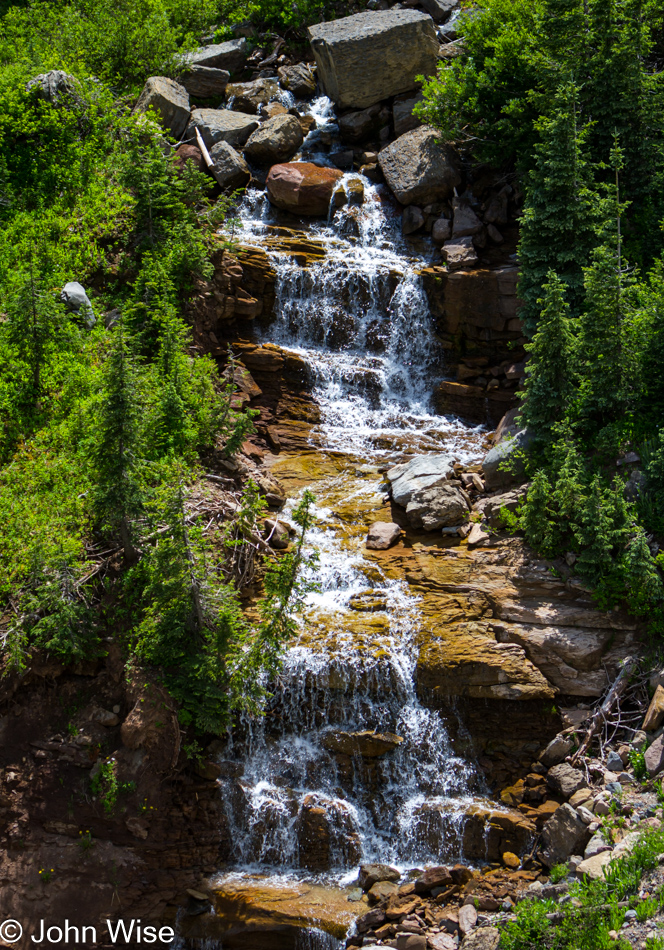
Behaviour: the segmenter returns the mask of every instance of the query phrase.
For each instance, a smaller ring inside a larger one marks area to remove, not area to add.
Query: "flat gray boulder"
[[[208,150],[218,142],[224,141],[234,146],[243,146],[259,124],[255,116],[250,115],[225,109],[196,109],[192,112],[186,135],[189,140],[196,140],[196,129],[198,129]]]
[[[179,77],[180,84],[184,87],[191,96],[203,98],[223,97],[230,79],[230,73],[226,70],[195,64],[191,64]]]
[[[301,126],[297,118],[290,114],[276,116],[262,124],[252,134],[246,144],[244,151],[246,157],[260,165],[271,165],[275,163],[287,161],[295,154],[302,144],[304,139]]]
[[[251,178],[251,172],[243,156],[238,152],[227,142],[220,141],[210,149],[210,156],[213,162],[211,172],[223,191],[232,191],[246,186]]]
[[[452,456],[445,454],[430,454],[422,456],[418,456],[407,462],[395,466],[388,471],[386,476],[391,486],[392,498],[396,504],[405,507],[416,492],[446,483],[453,472]]]
[[[150,77],[146,82],[133,112],[145,112],[150,108],[154,109],[160,116],[163,125],[176,139],[180,139],[185,131],[190,115],[189,94],[183,86],[173,80],[166,77]]]
[[[219,44],[205,46],[185,55],[184,62],[191,65],[198,65],[226,70],[230,72],[237,72],[243,69],[250,51],[250,46],[247,38],[238,38]]]
[[[450,197],[455,187],[462,182],[456,158],[450,149],[442,145],[435,130],[429,126],[423,126],[401,136],[378,153],[378,162],[388,185],[401,205],[417,204],[425,205]]]
[[[318,71],[319,83],[324,93],[342,108],[364,108],[396,95],[415,89],[417,75],[431,76],[436,70],[439,45],[431,17],[418,11],[402,9],[361,13],[310,27],[308,32]]]

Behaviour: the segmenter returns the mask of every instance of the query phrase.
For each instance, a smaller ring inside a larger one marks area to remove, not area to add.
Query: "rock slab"
[[[402,9],[361,13],[310,27],[308,32],[318,71],[319,82],[324,93],[342,108],[365,108],[387,98],[416,89],[417,75],[430,76],[435,72],[439,46],[431,17],[418,11]]]
[[[389,469],[386,476],[391,485],[392,497],[395,503],[401,506],[406,506],[416,492],[441,485],[446,482],[453,471],[452,455],[442,454],[431,454],[417,457],[407,462],[399,464]]]
[[[437,133],[431,126],[422,126],[401,136],[379,152],[378,162],[388,185],[401,205],[417,204],[426,205],[449,197],[461,181],[457,160],[450,149],[441,144]]]
[[[219,96],[223,96],[230,78],[229,71],[211,67],[194,64],[186,69],[179,77],[180,84],[185,88],[189,95],[205,99]]]
[[[198,65],[236,72],[243,68],[250,50],[249,41],[245,38],[239,38],[219,44],[209,45],[198,49],[188,54],[184,58],[185,63],[192,65]]]
[[[224,109],[196,109],[192,112],[186,135],[189,140],[196,141],[197,127],[208,149],[223,140],[233,146],[243,146],[259,124],[255,116]]]
[[[569,799],[576,792],[583,788],[587,787],[588,783],[582,772],[568,764],[563,762],[549,769],[547,777],[547,783],[555,792],[565,799]]]

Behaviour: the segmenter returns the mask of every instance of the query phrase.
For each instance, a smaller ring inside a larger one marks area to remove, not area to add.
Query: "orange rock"
[[[269,199],[275,206],[295,214],[310,216],[323,216],[327,215],[335,184],[343,174],[340,170],[327,168],[304,162],[292,162],[272,166],[266,182]]]

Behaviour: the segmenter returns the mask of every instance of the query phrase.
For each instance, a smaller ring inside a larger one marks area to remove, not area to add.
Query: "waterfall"
[[[327,222],[310,222],[302,239],[317,250],[304,267],[278,246],[285,229],[263,194],[251,193],[243,203],[241,241],[267,247],[278,275],[274,322],[262,330],[262,341],[275,343],[304,357],[315,377],[314,395],[321,408],[321,422],[313,435],[316,447],[343,459],[330,475],[316,481],[318,526],[309,534],[308,545],[319,552],[318,592],[310,594],[300,636],[288,652],[265,719],[245,722],[235,731],[224,765],[229,777],[222,782],[236,866],[254,870],[325,872],[340,881],[353,879],[360,861],[384,861],[403,867],[452,860],[461,856],[461,824],[476,780],[471,764],[455,755],[442,719],[419,703],[415,683],[419,602],[403,579],[389,576],[364,547],[364,531],[350,530],[337,510],[381,504],[385,497],[379,469],[409,453],[443,449],[467,460],[477,452],[477,434],[456,421],[436,415],[428,401],[437,375],[441,377],[442,353],[436,340],[418,271],[428,260],[415,256],[401,235],[398,217],[382,189],[364,179],[364,204],[337,210]],[[372,732],[394,747],[383,755],[370,745]],[[319,101],[319,127],[330,119]],[[343,186],[358,175],[346,175]]]

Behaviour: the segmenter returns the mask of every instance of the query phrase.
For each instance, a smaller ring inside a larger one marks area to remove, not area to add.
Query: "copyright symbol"
[[[8,943],[15,943],[22,937],[22,927],[17,920],[9,919],[0,924],[0,939]]]

